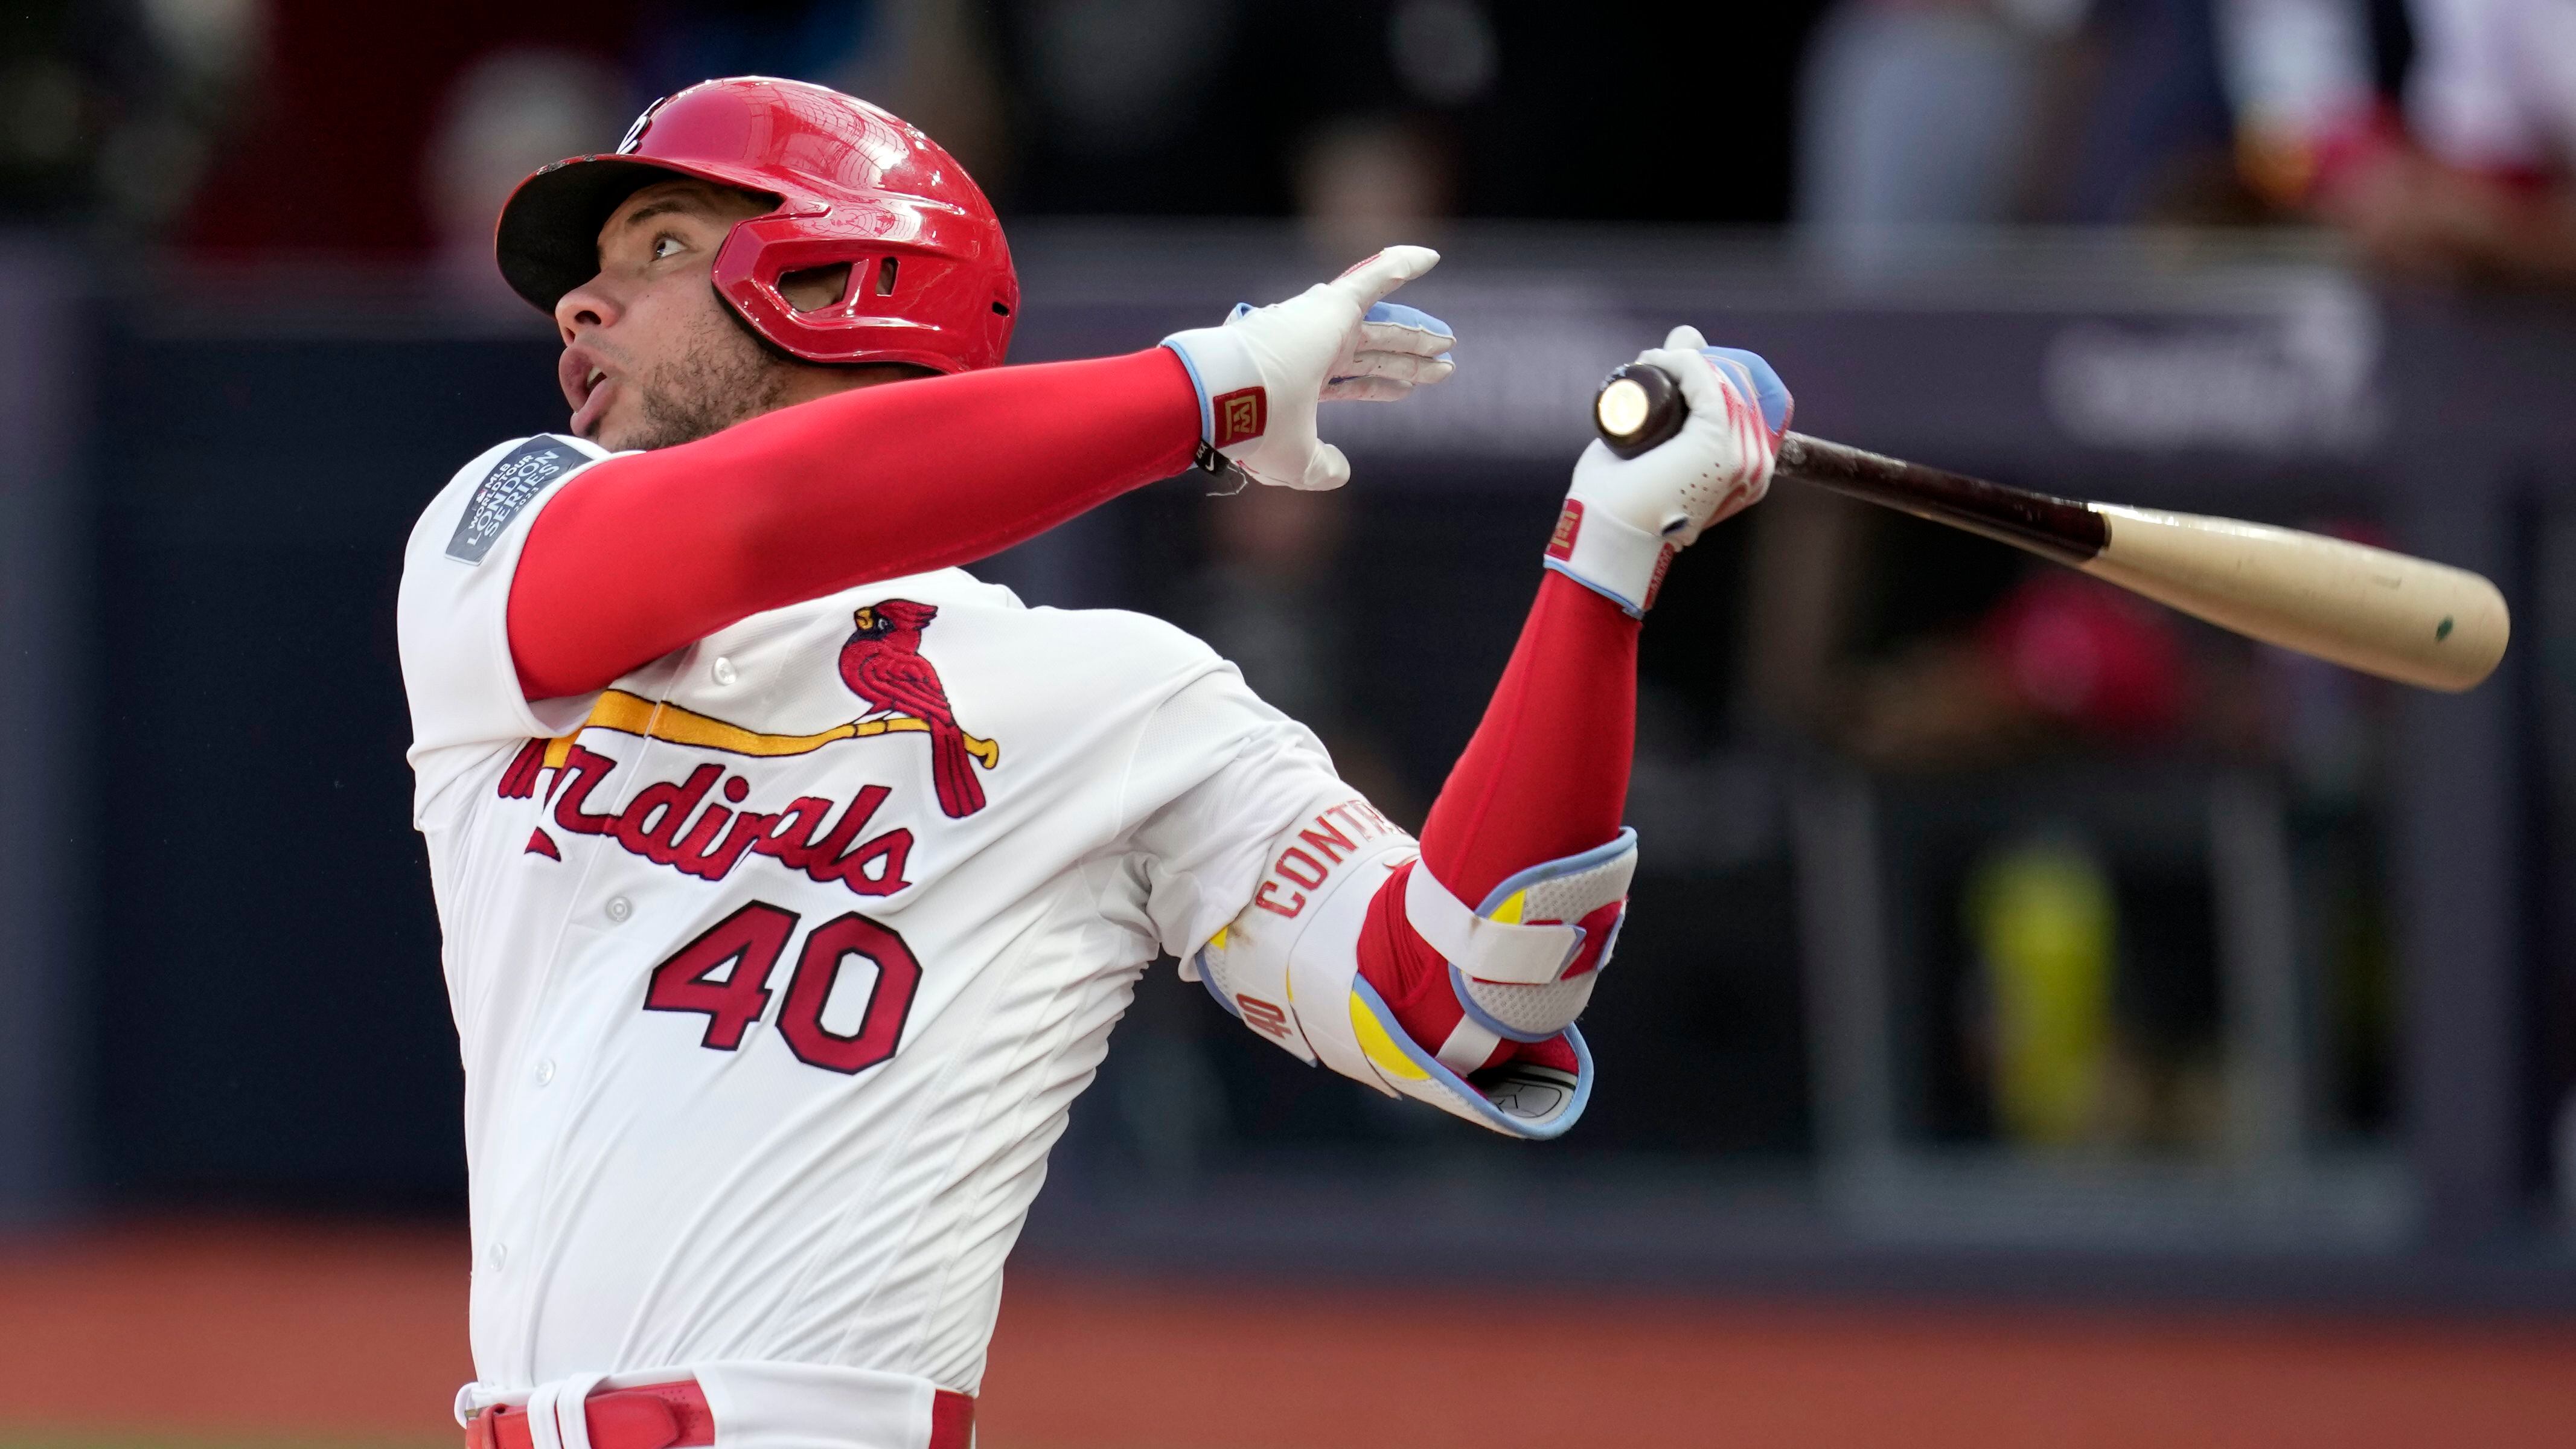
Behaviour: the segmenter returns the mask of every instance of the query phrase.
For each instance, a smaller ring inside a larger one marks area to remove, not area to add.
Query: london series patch
[[[445,551],[448,557],[477,566],[521,510],[551,482],[588,460],[587,456],[555,437],[540,434],[519,446],[495,465],[475,491]]]

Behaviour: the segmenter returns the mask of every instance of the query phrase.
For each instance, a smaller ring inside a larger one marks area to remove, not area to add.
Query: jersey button
[[[713,681],[720,686],[729,686],[735,682],[738,676],[735,667],[728,657],[718,657],[713,663],[711,670]]]
[[[605,914],[612,923],[623,923],[632,915],[632,906],[628,899],[622,896],[613,897],[606,903]]]
[[[490,1270],[497,1273],[505,1267],[508,1257],[507,1244],[495,1243],[487,1252],[487,1265]]]
[[[539,1063],[535,1072],[535,1079],[540,1086],[549,1085],[556,1075],[557,1069],[554,1059],[546,1058]]]

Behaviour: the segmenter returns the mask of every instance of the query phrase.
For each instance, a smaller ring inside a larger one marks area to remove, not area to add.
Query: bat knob
[[[1596,395],[1594,413],[1599,434],[1612,452],[1623,458],[1633,458],[1671,438],[1679,431],[1689,412],[1675,379],[1661,367],[1646,363],[1627,363],[1611,370]]]

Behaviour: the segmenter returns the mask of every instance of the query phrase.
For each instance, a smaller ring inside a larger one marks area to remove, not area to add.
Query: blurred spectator
[[[1705,17],[1664,6],[1612,6],[1571,25],[1556,8],[1465,0],[1001,0],[990,13],[1018,165],[1006,212],[1084,215],[1282,215],[1298,207],[1311,153],[1349,118],[1396,117],[1444,146],[1455,214],[1483,217],[1775,222],[1783,216],[1793,60],[1821,0],[1797,0],[1729,15],[1714,37]],[[1722,45],[1730,121],[1723,177],[1675,180],[1669,146],[1652,142],[1704,124],[1712,43]]]
[[[1887,249],[1893,229],[2032,221],[2092,224],[2244,222],[2269,219],[2308,196],[2324,162],[2367,134],[2379,87],[2403,57],[2374,10],[2400,0],[1844,0],[1820,28],[1807,60],[1801,108],[1799,219],[1834,230],[1863,259]],[[2484,78],[2449,88],[2487,96],[2499,89]],[[2457,198],[2442,197],[2429,213],[2459,217]],[[2438,0],[2443,6],[2473,8],[2509,0]]]
[[[650,11],[634,48],[650,84],[638,86],[596,55],[554,46],[509,46],[477,58],[451,81],[429,141],[423,180],[442,282],[451,295],[512,310],[520,307],[492,266],[490,233],[501,203],[528,172],[560,157],[612,148],[635,113],[652,99],[714,75],[757,72],[813,79],[873,100],[935,135],[987,185],[1008,151],[1000,132],[995,83],[974,8],[916,0],[776,0],[772,3],[669,4]]]
[[[189,207],[182,237],[195,250],[240,256],[265,252],[431,255],[440,243],[433,215],[438,189],[422,171],[458,94],[458,78],[486,57],[508,49],[546,48],[589,56],[615,57],[628,43],[634,21],[629,0],[558,0],[536,7],[505,0],[447,0],[431,25],[406,10],[322,0],[266,0],[268,64],[226,117],[230,132]],[[613,147],[625,124],[622,116],[605,135],[584,138],[583,146]]]
[[[1242,198],[1255,185],[1260,152],[1240,113],[1215,101],[1219,80],[1238,48],[1239,6],[1212,0],[1029,0],[1004,8],[1003,25],[1017,84],[1011,90],[1030,182],[1048,209],[1079,212],[1185,209],[1138,203],[1149,193],[1181,188],[1203,201]],[[1216,209],[1252,210],[1236,200],[1216,202]]]
[[[2320,213],[2349,231],[2374,263],[2397,273],[2429,278],[2557,286],[2576,285],[2576,56],[2576,9],[2555,0],[2414,0],[2415,58],[2405,89],[2403,127],[2385,113],[2337,140],[2320,171],[2314,195]]]
[[[1445,145],[1424,127],[1393,118],[1353,118],[1327,125],[1309,140],[1298,159],[1296,179],[1298,210],[1311,242],[1325,255],[1345,259],[1365,255],[1399,240],[1430,241],[1435,237],[1430,224],[1450,213],[1454,185],[1453,166]]]
[[[2195,701],[2197,684],[2168,615],[2106,585],[2055,572],[2035,570],[1965,632],[1923,636],[1858,674],[1840,730],[1844,745],[1859,757],[1895,770],[1961,768],[2006,760],[2075,742],[2123,749],[2175,740]]]
[[[2322,142],[2368,119],[2377,106],[2376,72],[2366,0],[2216,0],[2219,50],[2235,127],[2237,157],[2248,182],[2272,202],[2295,202],[2314,181]]]
[[[1002,103],[1002,87],[985,6],[957,4],[950,0],[875,0],[865,44],[838,70],[812,78],[876,102],[935,137],[991,195],[1011,184],[1013,154]]]
[[[2264,215],[2237,175],[2234,147],[2234,114],[2224,80],[2214,6],[2226,0],[2099,0],[2082,33],[2067,83],[2074,93],[2069,130],[2073,145],[2056,159],[2044,184],[2043,219],[2088,224],[2201,224],[2258,220]]]
[[[2259,729],[2242,691],[2208,688],[2210,664],[2185,649],[2176,616],[2107,585],[1973,543],[1956,553],[1954,541],[1834,500],[1793,493],[1773,501],[1757,526],[1748,679],[1754,707],[1772,726],[1820,740],[1870,766],[1902,772],[1972,769],[2079,747],[2127,751],[2192,742],[2236,748]],[[1878,554],[1921,555],[1902,573]]]
[[[1423,102],[1437,106],[1454,106],[1477,100],[1490,89],[1499,72],[1499,44],[1491,19],[1483,5],[1471,0],[1402,0],[1393,7],[1388,23],[1388,48],[1393,67],[1408,91]]]
[[[256,81],[266,57],[270,15],[265,0],[130,0],[126,3],[13,5],[0,30],[0,209],[23,216],[93,211],[120,231],[152,235],[169,222],[193,195],[224,123],[237,112],[244,92]]]
[[[0,184],[16,208],[86,209],[103,177],[134,183],[162,212],[187,201],[186,242],[210,252],[441,252],[462,232],[465,155],[492,147],[460,136],[434,163],[425,132],[535,103],[495,77],[464,74],[501,51],[550,50],[623,67],[627,109],[711,75],[751,72],[818,80],[873,99],[941,138],[1009,215],[1322,216],[1400,221],[1419,215],[1769,223],[1784,213],[1791,64],[1821,0],[1795,0],[1727,20],[1729,152],[1723,185],[1675,184],[1665,146],[1605,144],[1593,116],[1644,137],[1700,124],[1707,61],[1665,10],[1640,6],[1579,27],[1548,10],[1469,0],[1023,0],[563,0],[537,9],[496,0],[451,0],[432,27],[390,10],[318,0],[42,0],[0,22],[27,41],[0,52]],[[165,74],[146,16],[166,17],[202,56],[238,58],[220,97]],[[105,140],[176,106],[195,131],[133,130],[112,169],[96,165]],[[564,113],[586,106],[588,83],[577,83]],[[1666,32],[1675,43],[1639,46],[1637,36]]]
[[[1342,574],[1348,495],[1252,486],[1204,501],[1205,562],[1171,598],[1171,615],[1235,665],[1266,702],[1317,731],[1342,778],[1407,828],[1419,828],[1419,808],[1370,724],[1355,674],[1368,618],[1356,608]],[[1242,1054],[1236,1029],[1197,986],[1182,986],[1158,973],[1140,986],[1120,1031],[1110,1073],[1119,1139],[1137,1168],[1159,1186],[1185,1183],[1235,1144],[1238,1126],[1312,1116],[1348,1132],[1416,1141],[1437,1136],[1439,1126],[1377,1094],[1317,1093],[1313,1076],[1268,1053]]]
[[[634,50],[636,72],[648,100],[715,76],[758,73],[814,81],[875,102],[937,138],[991,192],[1008,176],[1009,147],[1000,106],[1000,88],[986,23],[990,7],[939,0],[660,0],[644,9]],[[1116,5],[1072,6],[1080,23],[1111,23],[1092,43],[1112,47],[1121,43]]]
[[[1247,682],[1270,704],[1313,728],[1324,741],[1345,781],[1409,829],[1419,823],[1416,804],[1389,762],[1391,756],[1369,727],[1365,703],[1354,697],[1350,662],[1358,657],[1358,629],[1367,622],[1346,605],[1347,591],[1340,577],[1348,503],[1344,495],[1255,486],[1208,502],[1208,562],[1180,593],[1179,621],[1240,668]]]
[[[114,214],[155,229],[178,213],[201,178],[215,133],[239,89],[250,80],[261,57],[268,16],[264,0],[142,0],[145,28],[166,67],[149,103],[130,114],[106,134],[98,159],[103,193]]]
[[[502,205],[521,180],[539,167],[563,157],[612,149],[638,105],[621,76],[597,58],[567,50],[526,46],[496,51],[472,63],[452,82],[428,141],[423,177],[437,251],[435,265],[444,290],[454,299],[519,315],[526,307],[503,283],[493,260],[492,230]]]
[[[1799,108],[1797,219],[1827,229],[1859,256],[1894,242],[1894,229],[1999,224],[2017,219],[2029,167],[2048,44],[2081,18],[2085,0],[1843,0],[1821,22],[1806,57]]]
[[[2402,82],[2402,106],[2387,105],[2378,93],[2392,73],[2386,43],[2373,53],[2369,8],[2360,0],[2222,0],[2223,36],[2243,163],[2248,179],[2279,205],[2306,205],[2350,234],[2368,259],[2386,271],[2421,279],[2576,286],[2576,10],[2556,0],[2408,0],[2410,62]]]

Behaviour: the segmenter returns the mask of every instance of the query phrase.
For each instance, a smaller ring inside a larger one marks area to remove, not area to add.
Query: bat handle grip
[[[1607,448],[1622,458],[1633,458],[1677,435],[1689,412],[1677,381],[1667,370],[1651,363],[1631,362],[1612,369],[1595,395],[1594,415],[1596,427]]]

